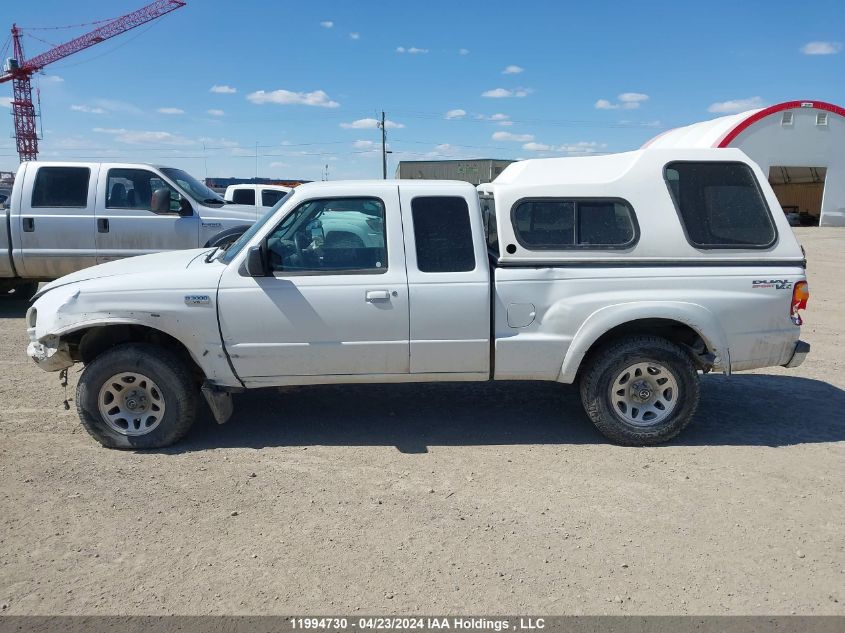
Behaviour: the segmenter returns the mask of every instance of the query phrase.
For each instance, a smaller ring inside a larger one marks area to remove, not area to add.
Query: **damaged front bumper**
[[[795,343],[794,351],[789,361],[782,366],[786,368],[794,368],[800,366],[804,361],[807,355],[809,354],[811,347],[809,343],[800,340]]]
[[[45,371],[50,372],[58,371],[68,368],[74,364],[69,348],[66,342],[62,341],[56,336],[48,336],[42,341],[32,340],[27,347],[27,354],[39,367]],[[35,332],[30,332],[31,339]]]

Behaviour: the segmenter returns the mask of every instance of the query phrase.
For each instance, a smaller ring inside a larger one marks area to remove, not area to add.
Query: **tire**
[[[88,433],[105,447],[120,449],[149,449],[166,447],[178,441],[188,432],[195,420],[197,412],[197,390],[186,365],[176,354],[159,346],[143,343],[126,343],[109,349],[87,365],[79,380],[76,392],[77,410],[82,424]],[[107,415],[110,404],[112,416]]]
[[[3,285],[2,290],[0,293],[0,298],[11,301],[29,301],[37,291],[38,287],[38,282],[14,282],[7,285]]]
[[[629,446],[646,446],[666,442],[680,433],[688,424],[696,411],[699,400],[699,381],[697,372],[690,356],[683,348],[665,339],[654,336],[639,336],[613,342],[591,355],[580,381],[580,393],[585,412],[602,434],[614,443]]]

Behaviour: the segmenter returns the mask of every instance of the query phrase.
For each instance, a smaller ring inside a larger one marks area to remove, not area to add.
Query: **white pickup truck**
[[[764,175],[740,150],[648,150],[607,156],[533,160],[511,164],[493,183],[479,186],[446,181],[376,181],[312,183],[299,187],[228,248],[182,251],[101,265],[64,277],[42,288],[28,313],[29,355],[46,371],[64,370],[76,362],[85,363],[75,400],[84,427],[105,446],[120,448],[163,447],[181,439],[194,421],[200,391],[220,423],[232,413],[232,393],[253,388],[324,383],[388,383],[422,381],[540,380],[579,384],[587,415],[609,439],[622,444],[647,445],[671,439],[691,420],[699,401],[699,374],[801,364],[810,347],[799,339],[800,314],[808,299],[804,256]]]
[[[290,192],[292,188],[279,185],[267,185],[240,184],[228,186],[223,197],[226,201],[231,203],[256,207],[263,207],[263,211],[273,206]]]
[[[39,281],[54,279],[86,267],[120,258],[163,251],[229,243],[245,231],[260,215],[255,207],[229,204],[199,181],[180,169],[143,164],[114,163],[23,162],[18,170],[10,197],[0,215],[0,294],[28,298],[34,294]]]

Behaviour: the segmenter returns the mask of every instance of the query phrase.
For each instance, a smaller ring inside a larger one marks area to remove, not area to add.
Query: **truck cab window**
[[[233,193],[233,203],[247,205],[255,205],[255,190],[251,189],[236,189]]]
[[[86,167],[40,167],[36,176],[32,196],[32,207],[64,207],[83,208],[87,206],[90,169]]]
[[[284,197],[287,193],[283,191],[273,190],[268,190],[266,189],[261,191],[262,206],[271,207],[275,205],[280,199]]]
[[[466,200],[461,197],[415,197],[411,203],[417,261],[417,266],[420,271],[433,273],[470,271],[475,269],[474,243],[470,223],[469,210]]]
[[[384,273],[387,269],[385,210],[383,201],[373,198],[340,198],[311,200],[303,203],[287,216],[267,239],[268,259],[271,270],[285,274]]]
[[[152,211],[158,213],[179,213],[180,207],[181,195],[171,187],[159,176],[153,172],[141,169],[115,168],[108,170],[106,198],[106,207],[112,209],[124,208],[128,209]],[[158,200],[169,198],[169,203],[162,208],[163,203]]]

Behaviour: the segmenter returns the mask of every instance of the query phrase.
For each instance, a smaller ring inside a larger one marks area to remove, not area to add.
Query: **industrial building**
[[[471,159],[467,160],[400,161],[395,174],[397,179],[417,179],[456,180],[465,181],[475,185],[491,182],[509,165],[516,161],[497,159]]]
[[[823,226],[845,226],[845,108],[821,101],[790,101],[770,106],[670,130],[649,141],[644,147],[668,148],[733,147],[741,149],[766,172],[785,213],[799,213],[803,224],[819,224]]]

